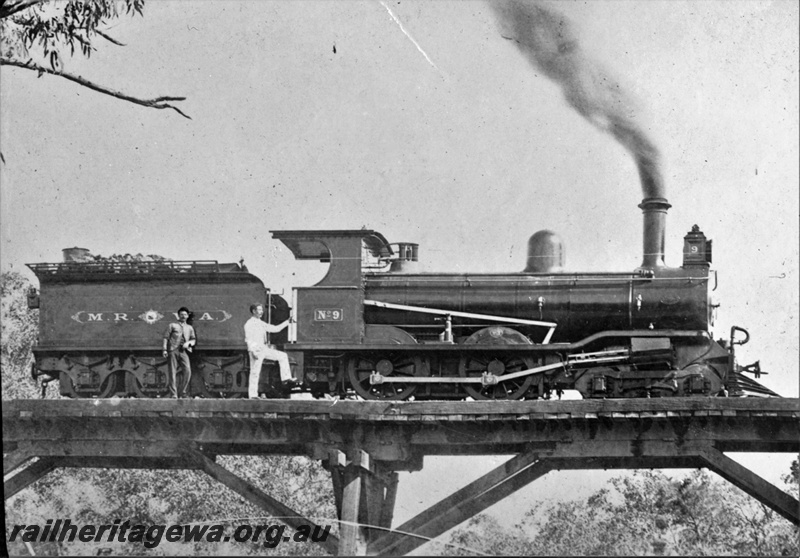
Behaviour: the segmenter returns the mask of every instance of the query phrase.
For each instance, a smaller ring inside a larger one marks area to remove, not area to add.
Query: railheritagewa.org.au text
[[[71,542],[75,541],[105,543],[118,542],[141,543],[146,548],[156,548],[162,541],[173,542],[235,542],[259,544],[269,548],[274,548],[286,541],[324,543],[330,534],[331,525],[301,525],[294,529],[282,524],[261,524],[255,525],[245,524],[234,527],[217,524],[161,525],[143,525],[117,519],[111,524],[96,525],[90,524],[73,524],[70,519],[47,520],[45,526],[34,524],[17,524],[12,526],[9,536],[9,542],[19,541],[31,543],[38,542]]]

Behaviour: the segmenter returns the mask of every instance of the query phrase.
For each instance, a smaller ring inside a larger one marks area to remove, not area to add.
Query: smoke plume
[[[664,188],[660,170],[659,151],[636,120],[638,104],[602,66],[584,53],[574,29],[568,20],[555,11],[537,2],[526,2],[522,0],[502,0],[491,4],[503,29],[503,36],[513,41],[532,65],[561,86],[566,99],[579,113],[596,126],[614,136],[633,156],[638,168],[645,198],[664,197]]]

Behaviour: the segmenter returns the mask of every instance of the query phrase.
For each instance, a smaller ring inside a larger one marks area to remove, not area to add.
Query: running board
[[[605,363],[626,361],[630,356],[630,352],[627,348],[618,350],[604,351],[593,353],[587,353],[570,357],[564,362],[553,363],[500,376],[484,371],[480,377],[404,377],[384,376],[374,371],[370,374],[370,385],[377,385],[387,383],[416,384],[438,384],[442,383],[467,384],[480,384],[484,386],[496,385],[502,382],[513,380],[519,378],[542,373],[572,365],[582,365],[588,363]]]

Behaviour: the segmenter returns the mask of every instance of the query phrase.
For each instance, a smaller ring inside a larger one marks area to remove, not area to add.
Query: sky
[[[186,96],[179,105],[191,121],[172,111],[149,109],[104,96],[61,79],[3,66],[0,74],[0,246],[0,265],[28,274],[25,263],[60,261],[62,248],[81,246],[96,254],[157,254],[177,260],[210,259],[244,262],[268,287],[289,297],[293,286],[313,285],[327,270],[319,262],[298,262],[267,231],[285,229],[375,229],[392,241],[417,242],[425,271],[513,272],[524,269],[527,238],[539,229],[554,229],[565,241],[567,270],[630,271],[642,262],[642,191],[633,158],[624,147],[573,110],[556,84],[523,57],[485,2],[166,0],[146,3],[144,16],[116,21],[108,32],[126,46],[102,43],[90,59],[67,59],[65,70],[140,97]],[[665,194],[672,206],[667,217],[666,264],[680,266],[683,237],[695,223],[712,240],[719,309],[713,334],[726,338],[733,324],[748,329],[752,341],[736,351],[742,364],[757,361],[768,374],[759,381],[784,396],[798,397],[798,184],[798,3],[781,1],[610,1],[546,3],[572,22],[584,51],[636,98],[645,129],[662,153]],[[479,467],[454,460],[403,477],[397,519],[407,518],[422,505],[402,496],[419,487],[448,488],[432,475],[464,478],[497,465],[487,461]],[[776,483],[780,473],[755,463],[756,471]],[[595,480],[596,473],[584,472],[573,478]]]

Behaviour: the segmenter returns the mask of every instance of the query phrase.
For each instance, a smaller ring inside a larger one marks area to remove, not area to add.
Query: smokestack
[[[646,268],[665,267],[665,255],[666,218],[667,210],[671,207],[664,195],[664,189],[661,176],[658,167],[658,158],[637,156],[636,158],[644,199],[638,207],[643,210],[643,260],[640,268]]]
[[[665,198],[653,197],[644,199],[638,207],[642,209],[643,215],[643,260],[640,268],[646,268],[665,267],[664,255],[665,249],[665,228],[667,211],[671,206]]]

